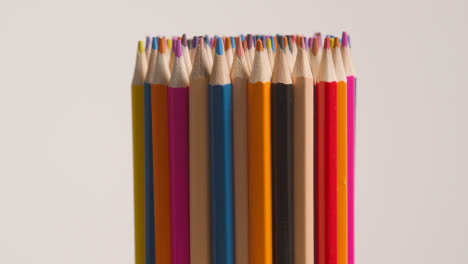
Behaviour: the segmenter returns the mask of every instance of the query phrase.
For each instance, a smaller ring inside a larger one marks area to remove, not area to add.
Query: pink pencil
[[[189,223],[189,196],[188,143],[188,109],[189,81],[182,55],[181,40],[177,40],[172,44],[176,46],[174,64],[172,70],[172,74],[168,88],[169,146],[170,188],[171,222],[171,250],[172,264],[189,264],[190,260]]]
[[[355,80],[356,76],[353,63],[351,57],[347,32],[343,32],[342,39],[341,50],[345,71],[347,78],[347,126],[348,136],[347,141],[348,163],[348,177],[347,181],[348,193],[348,264],[354,264],[355,255],[354,254],[354,178],[355,146]]]

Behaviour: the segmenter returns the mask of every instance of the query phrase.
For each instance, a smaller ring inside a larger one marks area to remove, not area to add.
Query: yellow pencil
[[[145,264],[145,211],[144,182],[144,82],[147,70],[147,61],[145,53],[145,49],[141,40],[138,44],[138,49],[136,62],[131,91],[132,95],[132,112],[133,134],[133,150],[134,184],[134,210],[135,232],[135,264]]]

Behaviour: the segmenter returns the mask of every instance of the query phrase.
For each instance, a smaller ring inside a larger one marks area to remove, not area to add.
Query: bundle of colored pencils
[[[352,60],[349,36],[344,31],[342,37],[326,36],[323,41],[320,32],[309,38],[301,35],[251,35],[232,37],[184,36],[170,38],[160,37],[146,38],[146,46],[139,41],[132,90],[135,222],[135,242],[136,264],[354,264],[354,180],[356,76]]]

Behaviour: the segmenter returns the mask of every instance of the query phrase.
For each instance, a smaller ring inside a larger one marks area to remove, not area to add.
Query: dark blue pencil
[[[209,88],[209,125],[210,147],[210,180],[211,202],[211,246],[212,264],[234,264],[234,236],[233,209],[233,179],[232,150],[232,87],[224,53],[223,42],[221,38],[217,38],[216,45],[216,52],[214,58],[212,74],[210,79]]]

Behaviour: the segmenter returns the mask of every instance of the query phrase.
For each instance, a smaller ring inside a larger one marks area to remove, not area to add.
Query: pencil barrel
[[[271,85],[271,116],[272,158],[272,175],[273,229],[273,263],[278,264],[294,264],[294,198],[293,165],[293,133],[292,128],[293,122],[292,110],[293,103],[292,84],[286,84],[279,83]]]
[[[210,175],[211,197],[211,232],[212,256],[211,260],[213,264],[234,264],[234,220],[233,181],[232,174],[233,170],[232,163],[232,87],[230,83],[225,85],[210,85],[209,90],[210,142]]]
[[[182,88],[175,88],[169,87],[168,90],[169,144],[170,183],[171,221],[171,260],[172,264],[188,264],[190,260],[189,229],[189,198],[188,151],[188,87]]]

